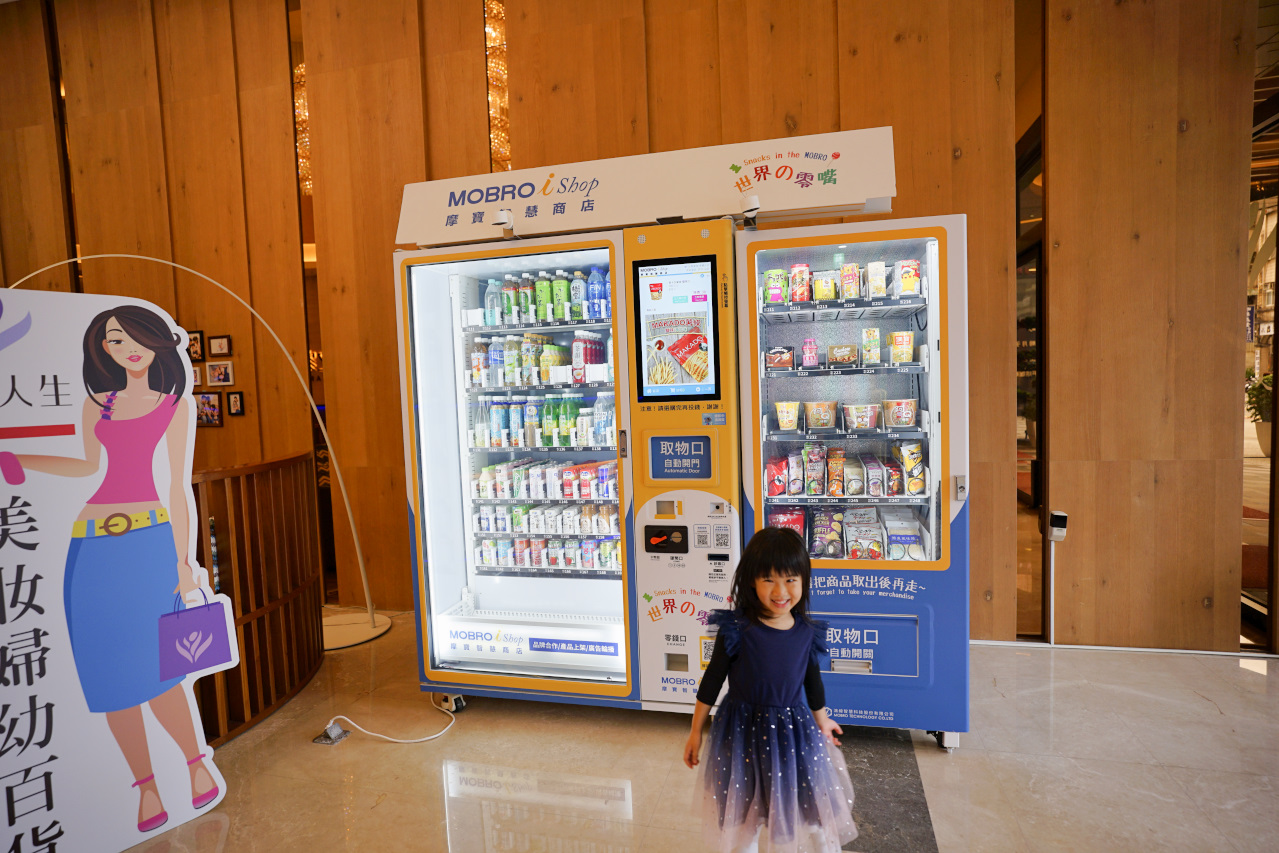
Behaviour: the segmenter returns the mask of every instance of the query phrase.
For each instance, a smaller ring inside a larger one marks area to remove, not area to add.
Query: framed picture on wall
[[[192,387],[200,387],[202,384],[202,371],[201,367],[197,365],[192,365]]]
[[[205,364],[206,381],[209,386],[229,386],[234,384],[234,369],[232,361],[210,361]]]
[[[227,416],[242,416],[245,414],[244,407],[244,397],[243,392],[227,392]]]
[[[197,427],[223,427],[222,393],[218,391],[212,392],[202,392],[195,395],[197,408]]]
[[[208,351],[210,356],[214,356],[223,357],[232,355],[231,337],[227,335],[211,336],[208,340]]]
[[[194,363],[205,361],[205,345],[204,332],[200,330],[188,331],[189,340],[188,347],[189,360]]]

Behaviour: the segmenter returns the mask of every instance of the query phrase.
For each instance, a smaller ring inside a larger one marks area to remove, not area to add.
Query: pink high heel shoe
[[[192,804],[194,808],[199,809],[207,805],[216,799],[220,791],[218,786],[215,783],[210,789],[202,794],[193,797]],[[189,767],[204,759],[207,756],[203,753],[187,762],[187,766]],[[205,772],[209,775],[212,782],[212,776],[205,767]]]
[[[163,810],[150,818],[138,822],[137,827],[140,832],[146,833],[158,828],[167,822],[168,818],[167,811]],[[149,783],[154,780],[154,773],[144,778],[137,780],[131,787],[138,787]],[[159,800],[158,790],[155,794]]]

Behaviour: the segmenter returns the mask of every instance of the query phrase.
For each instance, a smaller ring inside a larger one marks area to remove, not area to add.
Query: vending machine
[[[812,557],[811,611],[829,624],[825,682],[830,715],[839,722],[934,730],[948,747],[968,725],[968,422],[965,216],[951,216],[739,233],[737,239],[741,347],[744,537],[766,526],[793,528],[804,540]]]

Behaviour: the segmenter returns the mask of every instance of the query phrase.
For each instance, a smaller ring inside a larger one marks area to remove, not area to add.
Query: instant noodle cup
[[[775,404],[777,413],[778,424],[778,428],[782,430],[794,430],[798,428],[798,420],[799,402],[787,401],[785,402],[778,402]]]
[[[890,334],[890,356],[892,364],[902,364],[914,361],[914,331],[897,331]]]
[[[783,303],[787,301],[788,291],[788,280],[786,271],[782,269],[773,269],[765,272],[765,302],[770,303]]]
[[[918,400],[912,399],[896,399],[894,400],[884,400],[882,404],[884,414],[885,426],[891,428],[913,427],[916,422]]]
[[[861,430],[876,429],[878,420],[879,406],[872,404],[844,404],[843,409],[845,429],[854,430]]]
[[[822,402],[805,402],[804,405],[807,428],[811,429],[818,428],[830,428],[835,426],[835,414],[837,410],[837,404],[833,401],[826,401]]]

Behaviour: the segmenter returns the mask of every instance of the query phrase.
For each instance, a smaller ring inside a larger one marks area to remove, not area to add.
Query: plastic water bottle
[[[505,364],[504,355],[504,337],[495,335],[491,340],[488,351],[488,362],[489,366],[486,386],[491,388],[502,387],[504,383]]]
[[[604,286],[603,313],[600,319],[611,319],[612,314],[611,295],[612,291],[611,286],[611,270],[606,270],[604,277]]]
[[[604,278],[598,267],[592,267],[591,272],[587,280],[588,319],[602,319],[605,315],[604,303],[606,299],[604,284]]]
[[[614,392],[601,391],[598,395],[592,413],[592,434],[591,445],[613,445],[612,432],[614,413]]]
[[[502,293],[501,286],[497,280],[490,279],[484,295],[484,324],[489,326],[500,325],[502,321]]]

